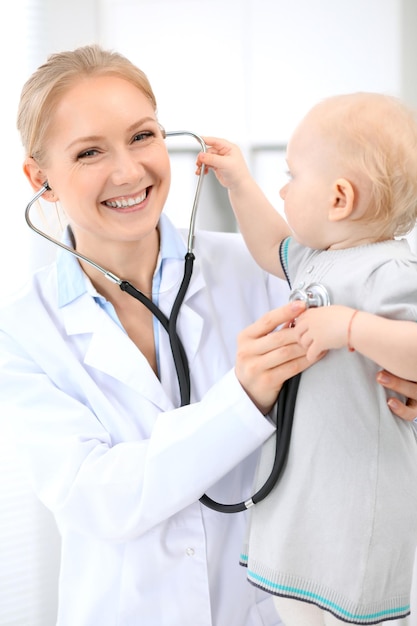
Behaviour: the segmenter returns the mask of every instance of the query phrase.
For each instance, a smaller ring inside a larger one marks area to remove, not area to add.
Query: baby
[[[238,147],[222,139],[205,137],[209,151],[198,156],[198,168],[204,163],[227,189],[241,231],[253,256],[264,269],[288,280],[293,289],[305,289],[318,282],[330,293],[330,306],[307,309],[295,322],[299,340],[310,358],[323,357],[302,374],[296,404],[292,437],[287,463],[281,480],[268,497],[253,507],[248,540],[240,560],[247,568],[249,581],[275,595],[278,611],[287,626],[347,623],[372,624],[405,617],[410,612],[410,590],[417,535],[417,442],[413,424],[392,418],[385,393],[375,381],[381,367],[408,379],[417,381],[417,259],[403,237],[413,228],[417,217],[417,123],[413,112],[395,98],[375,93],[356,93],[328,98],[315,106],[298,125],[287,146],[288,182],[280,191],[287,221],[280,216],[254,181]],[[274,454],[274,438],[264,446],[256,486],[261,485],[269,474]]]

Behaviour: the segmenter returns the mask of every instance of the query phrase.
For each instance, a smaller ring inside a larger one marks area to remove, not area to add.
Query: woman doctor
[[[61,250],[55,264],[37,272],[28,286],[0,311],[1,408],[15,428],[18,445],[31,474],[37,495],[54,514],[62,539],[58,626],[185,626],[271,626],[280,623],[269,596],[247,584],[237,560],[247,515],[225,515],[204,507],[198,500],[204,492],[220,502],[236,502],[250,496],[258,447],[274,432],[268,416],[283,381],[305,367],[306,361],[289,328],[270,332],[297,315],[297,303],[273,310],[288,298],[285,285],[261,272],[252,261],[238,235],[201,232],[195,236],[195,270],[177,321],[191,370],[191,405],[180,408],[179,392],[167,334],[144,306],[90,266]],[[64,207],[68,222],[65,243],[135,285],[169,315],[183,274],[184,238],[162,213],[170,185],[169,158],[156,114],[156,101],[145,75],[122,56],[91,46],[50,56],[23,87],[17,122],[26,152],[24,170],[35,191],[47,181],[50,188],[43,197]],[[414,386],[392,378],[387,384],[415,397]],[[416,416],[416,408],[398,403],[397,414],[409,419]]]

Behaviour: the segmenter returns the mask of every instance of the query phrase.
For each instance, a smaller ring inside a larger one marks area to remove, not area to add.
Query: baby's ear
[[[339,221],[348,218],[351,214],[353,210],[355,194],[352,184],[346,178],[338,178],[333,185],[330,207],[328,217],[330,221]]]

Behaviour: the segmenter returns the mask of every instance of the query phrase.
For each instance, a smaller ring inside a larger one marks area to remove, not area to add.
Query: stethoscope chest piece
[[[330,296],[325,286],[319,283],[312,283],[304,288],[294,289],[291,293],[289,299],[292,301],[300,300],[306,303],[307,308],[313,307],[330,306]]]

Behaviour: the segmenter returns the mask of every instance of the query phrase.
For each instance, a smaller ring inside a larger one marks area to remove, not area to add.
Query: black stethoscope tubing
[[[199,502],[218,512],[227,513],[243,512],[266,497],[277,483],[282,472],[287,457],[291,435],[295,405],[300,377],[300,373],[284,383],[279,395],[277,404],[276,443],[275,455],[272,470],[268,478],[261,488],[250,499],[233,504],[226,504],[217,502],[204,493]],[[181,406],[190,404],[191,385],[189,368],[185,350],[176,329],[176,324],[179,311],[189,285],[193,271],[194,255],[188,252],[185,257],[184,275],[169,318],[146,296],[127,281],[122,281],[119,285],[121,289],[145,305],[157,318],[161,323],[168,335],[180,390]]]
[[[242,512],[264,499],[271,491],[278,481],[283,469],[287,456],[290,442],[295,405],[300,377],[300,374],[285,382],[280,392],[277,405],[276,442],[275,455],[272,470],[268,478],[261,488],[250,499],[234,504],[225,504],[217,502],[205,494],[200,498],[200,502],[209,508],[222,513],[233,513]],[[148,298],[127,281],[122,281],[119,286],[124,291],[144,304],[157,318],[161,323],[168,335],[180,390],[181,406],[187,406],[190,402],[191,386],[188,362],[184,348],[176,329],[177,317],[191,279],[194,260],[194,254],[187,253],[185,257],[184,275],[169,318]]]
[[[154,302],[137,289],[128,281],[122,281],[119,285],[120,289],[124,291],[145,305],[161,323],[168,335],[180,390],[181,406],[190,405],[190,397],[191,391],[189,367],[186,355],[185,350],[176,330],[176,324],[179,311],[189,285],[193,269],[194,253],[187,252],[185,258],[184,275],[169,318],[157,307]]]
[[[25,215],[26,221],[30,228],[38,234],[94,267],[103,274],[112,282],[117,283],[121,289],[142,303],[159,321],[168,335],[179,386],[181,407],[190,404],[191,390],[189,366],[185,350],[176,329],[178,315],[191,279],[195,257],[192,249],[194,234],[194,226],[198,199],[204,174],[203,167],[195,195],[188,239],[188,248],[184,261],[184,275],[169,317],[165,315],[153,301],[127,281],[121,279],[82,254],[38,229],[32,222],[29,216],[31,206],[50,188],[47,182],[35,194],[26,207]],[[228,504],[218,503],[205,494],[200,498],[200,502],[207,507],[219,512],[226,513],[242,512],[264,499],[271,491],[279,479],[287,457],[291,434],[294,410],[300,374],[285,382],[279,395],[277,403],[276,446],[275,456],[272,471],[264,484],[250,499],[234,504]],[[165,135],[191,135],[199,141],[202,148],[206,152],[206,146],[202,138],[195,134],[187,131],[172,131]]]

